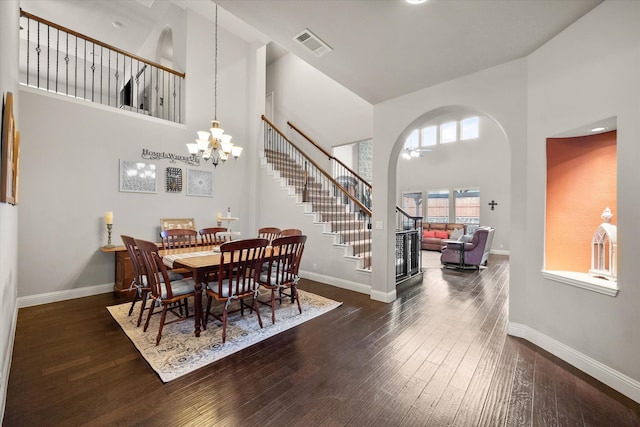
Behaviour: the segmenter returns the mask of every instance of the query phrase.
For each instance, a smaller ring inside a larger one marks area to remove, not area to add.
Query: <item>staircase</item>
[[[268,172],[273,172],[274,179],[285,179],[287,191],[294,192],[298,202],[305,204],[307,213],[314,215],[314,222],[324,225],[324,234],[333,239],[334,245],[344,247],[346,257],[357,260],[357,270],[371,271],[371,212],[321,167],[284,136],[273,124],[263,117],[265,125],[265,145],[261,162]]]

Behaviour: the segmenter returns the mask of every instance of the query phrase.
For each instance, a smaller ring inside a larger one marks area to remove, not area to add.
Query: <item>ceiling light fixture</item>
[[[590,132],[598,132],[603,131],[607,129],[606,127],[596,127],[591,129],[590,128]]]
[[[409,160],[413,158],[420,158],[424,156],[423,153],[427,152],[431,152],[432,150],[431,148],[423,147],[408,147],[404,149],[403,150],[401,154],[402,158],[406,160]]]
[[[242,148],[231,143],[232,135],[224,134],[224,130],[220,127],[220,123],[217,119],[217,86],[218,42],[218,7],[216,4],[215,21],[214,76],[214,118],[211,123],[211,127],[209,131],[197,131],[198,137],[195,143],[186,143],[187,147],[191,155],[199,155],[206,163],[209,159],[216,168],[220,161],[225,162],[230,156],[236,159],[241,156]]]
[[[406,0],[406,2],[410,4],[415,5],[421,4],[426,2],[429,0]]]

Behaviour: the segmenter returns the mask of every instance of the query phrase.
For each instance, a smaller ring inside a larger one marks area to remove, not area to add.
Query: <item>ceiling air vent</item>
[[[316,56],[320,57],[326,53],[330,52],[333,49],[323,41],[308,29],[306,29],[293,38],[295,40],[313,52]]]

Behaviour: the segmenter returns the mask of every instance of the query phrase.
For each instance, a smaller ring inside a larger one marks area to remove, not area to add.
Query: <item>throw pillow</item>
[[[458,240],[464,233],[462,228],[457,228],[453,230],[452,231],[449,238],[453,240]]]
[[[470,242],[472,238],[472,235],[463,235],[457,240],[464,243]]]
[[[435,237],[437,238],[444,239],[448,239],[449,237],[449,236],[448,232],[444,231],[435,231]]]
[[[434,231],[424,231],[423,234],[423,238],[432,238],[436,237],[436,232]]]

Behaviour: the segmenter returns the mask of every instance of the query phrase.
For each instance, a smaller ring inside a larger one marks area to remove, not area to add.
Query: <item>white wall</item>
[[[20,276],[19,295],[23,299],[49,293],[71,291],[92,286],[107,290],[114,283],[114,255],[102,253],[99,249],[107,240],[103,217],[106,211],[114,211],[113,241],[120,245],[120,233],[157,241],[160,217],[195,217],[197,227],[214,226],[216,215],[230,206],[241,219],[236,229],[248,234],[253,234],[254,210],[250,209],[243,189],[248,187],[256,172],[246,166],[258,160],[256,143],[248,140],[248,121],[259,122],[256,116],[249,117],[249,75],[256,76],[255,65],[248,65],[247,55],[252,49],[247,43],[225,31],[219,31],[218,120],[246,149],[240,159],[214,169],[211,164],[201,164],[197,169],[214,171],[214,198],[186,196],[186,170],[192,167],[180,162],[172,164],[167,160],[152,161],[158,166],[158,194],[119,193],[119,160],[141,160],[142,148],[187,156],[186,143],[194,139],[196,130],[208,129],[213,112],[213,52],[210,48],[214,30],[211,21],[185,10],[187,47],[186,74],[187,121],[185,125],[174,124],[124,111],[110,109],[25,88],[19,90],[24,102],[20,103],[22,139],[21,166],[21,198],[18,272]],[[166,166],[183,168],[183,191],[177,194],[167,193],[163,187]]]
[[[330,147],[371,138],[373,127],[373,106],[292,54],[286,54],[267,67],[267,92],[273,91],[275,107],[274,112],[275,118],[274,123],[289,136],[287,122],[292,122],[315,141],[330,151]]]
[[[402,204],[401,196],[403,192],[423,192],[423,204],[426,210],[426,191],[432,190],[449,189],[453,201],[453,190],[460,188],[479,188],[481,201],[480,212],[480,225],[495,227],[492,250],[504,254],[508,253],[510,230],[510,192],[509,175],[510,171],[509,144],[500,126],[492,119],[485,116],[480,116],[480,135],[478,139],[434,146],[431,152],[424,153],[424,157],[407,160],[399,156],[397,167],[397,182],[396,203]],[[472,115],[468,110],[461,109],[460,113],[453,115],[458,120]],[[424,127],[425,123],[418,119],[415,126],[409,126],[407,130]],[[494,199],[498,204],[493,211],[487,204]],[[442,123],[436,118],[434,123]]]
[[[457,79],[379,104],[374,107],[374,160],[373,199],[376,205],[385,209],[374,209],[374,223],[382,221],[384,230],[374,230],[373,257],[377,267],[372,284],[373,292],[382,300],[393,300],[395,296],[393,261],[394,257],[394,208],[396,201],[399,177],[404,175],[405,163],[399,162],[398,157],[406,137],[416,123],[422,122],[432,114],[436,117],[443,107],[460,106],[483,113],[499,123],[508,143],[502,143],[500,157],[511,169],[500,168],[495,175],[511,181],[511,196],[503,196],[508,201],[501,206],[506,210],[493,212],[503,214],[509,211],[511,216],[510,233],[500,238],[506,247],[513,248],[515,243],[524,233],[523,228],[517,226],[524,216],[521,200],[513,196],[514,188],[522,189],[518,183],[524,180],[519,176],[526,171],[525,147],[526,124],[526,60],[518,60]],[[457,159],[448,163],[451,169],[461,161],[480,163],[472,159],[461,160]],[[477,170],[477,174],[489,174],[481,167]],[[512,259],[511,268],[520,264]],[[501,223],[508,229],[508,225],[503,220],[495,224]],[[441,153],[446,157],[450,152]],[[490,194],[491,198],[501,197]]]
[[[0,424],[2,424],[6,399],[6,395],[17,315],[17,285],[18,281],[17,252],[18,207],[0,202],[0,361]],[[19,4],[18,0],[10,0],[0,2],[0,68],[0,90],[3,102],[7,92],[12,92],[14,97],[14,107],[13,111],[18,129],[22,131],[22,125],[19,111],[20,99],[18,91],[18,72]]]
[[[525,268],[512,270],[510,301],[510,331],[527,338],[585,369],[598,378],[640,401],[640,334],[637,329],[640,322],[640,288],[638,284],[640,269],[637,256],[640,252],[640,229],[637,222],[640,217],[638,166],[640,162],[640,103],[637,98],[640,93],[640,1],[606,1],[529,57],[528,114],[528,170],[525,197],[527,209],[526,238],[514,244],[528,257]],[[617,297],[611,297],[543,279],[541,272],[544,260],[545,190],[545,139],[561,132],[617,115],[618,206],[612,209],[618,224],[618,284],[620,291]],[[612,369],[619,375],[610,375]],[[620,378],[612,382],[612,376]]]
[[[372,106],[345,88],[292,54],[286,54],[267,67],[266,92],[274,92],[274,124],[320,164],[323,156],[287,127],[287,121],[291,121],[316,142],[321,145],[330,153],[333,146],[369,139],[372,134]],[[302,228],[309,236],[302,267],[308,277],[334,285],[369,293],[371,274],[358,272],[356,262],[345,260],[343,249],[333,247],[333,240],[322,233],[322,228],[313,225],[312,217],[299,218],[299,209],[289,200],[273,203],[283,197],[279,188],[275,187],[270,179],[258,181],[260,205],[258,227],[272,225],[282,228]],[[329,164],[323,164],[327,169]]]

